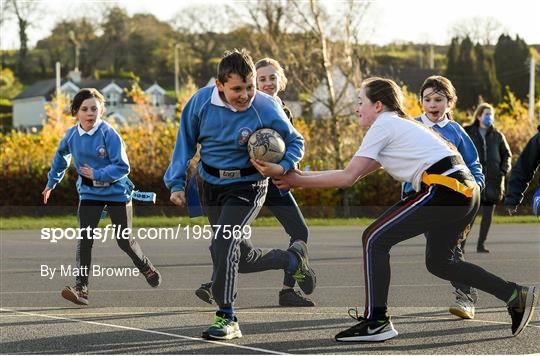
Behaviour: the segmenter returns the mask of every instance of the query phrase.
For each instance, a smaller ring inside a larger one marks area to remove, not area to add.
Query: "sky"
[[[529,44],[540,44],[540,0],[515,0],[511,2],[500,0],[392,0],[368,0],[371,4],[368,14],[365,18],[366,34],[364,40],[376,44],[386,44],[392,42],[411,42],[441,44],[449,44],[451,36],[450,29],[461,20],[470,19],[493,18],[499,22],[507,33],[513,36],[519,35]],[[29,29],[30,47],[34,46],[39,39],[46,37],[57,22],[62,19],[85,16],[91,18],[99,18],[99,7],[116,4],[126,9],[130,15],[142,12],[151,13],[161,20],[168,21],[183,8],[200,4],[224,4],[224,0],[152,0],[124,0],[116,1],[106,0],[92,1],[92,7],[81,7],[82,1],[68,0],[39,1],[44,9],[37,17],[37,24]],[[17,26],[13,18],[8,18],[0,29],[1,49],[19,48]],[[337,0],[324,0],[329,9],[335,12]],[[236,7],[242,7],[248,0],[231,1],[227,2]],[[1,0],[2,14],[5,0]],[[17,0],[21,2],[34,0]]]

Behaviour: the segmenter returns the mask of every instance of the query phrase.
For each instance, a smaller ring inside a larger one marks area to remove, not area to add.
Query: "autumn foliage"
[[[0,188],[1,204],[4,208],[11,206],[38,206],[41,201],[40,194],[47,181],[46,176],[59,141],[69,127],[75,124],[75,119],[67,112],[68,102],[66,98],[61,97],[46,106],[47,120],[41,131],[28,132],[12,131],[6,134],[0,134],[2,160],[0,174],[3,183]],[[136,104],[135,110],[140,124],[128,126],[109,121],[118,130],[125,142],[131,167],[130,177],[139,190],[157,192],[158,200],[154,213],[161,212],[164,207],[169,205],[169,192],[163,184],[163,175],[168,166],[176,138],[178,127],[178,117],[162,120],[141,90],[135,87],[129,93]],[[398,200],[400,185],[381,170],[357,183],[351,190],[351,215],[372,215]],[[317,170],[334,168],[331,140],[328,135],[329,125],[328,121],[297,118],[294,125],[305,137],[306,154],[299,168]],[[497,109],[496,124],[506,136],[510,144],[515,160],[523,147],[536,130],[536,126],[529,121],[525,105],[509,93]],[[338,189],[296,189],[293,194],[307,216],[333,216],[340,214],[341,196]],[[360,144],[366,129],[360,128],[356,120],[352,118],[341,121],[344,137],[342,149],[347,161],[352,157]],[[64,179],[54,192],[50,204],[75,206],[78,201],[75,186],[76,172],[71,166]],[[413,118],[422,112],[416,96],[405,89],[407,110]],[[467,112],[454,112],[454,117],[462,124],[471,118]],[[185,92],[186,98],[192,94]]]

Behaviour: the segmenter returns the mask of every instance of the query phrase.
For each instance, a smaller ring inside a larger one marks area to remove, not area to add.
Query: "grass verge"
[[[19,216],[21,217],[0,217],[0,230],[35,229],[40,229],[45,227],[54,228],[62,228],[75,227],[77,224],[76,216],[72,215],[65,216],[41,217]],[[133,222],[133,227],[175,227],[179,224],[184,226],[187,225],[203,225],[209,223],[205,217],[191,219],[183,216],[176,217],[158,216],[145,216],[143,217],[134,217]],[[367,218],[352,218],[348,219],[342,218],[311,218],[306,220],[308,226],[367,226],[375,219]],[[495,215],[493,218],[493,224],[510,224],[533,223],[540,223],[539,217],[529,215],[517,216],[501,216]],[[279,227],[280,223],[273,217],[261,217],[256,219],[252,226]],[[104,226],[110,222],[110,218],[102,219],[100,226]],[[477,217],[476,224],[479,224],[481,219]]]

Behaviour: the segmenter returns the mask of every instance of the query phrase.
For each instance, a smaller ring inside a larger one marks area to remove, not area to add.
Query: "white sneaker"
[[[453,292],[456,296],[456,298],[454,306],[450,307],[449,310],[450,313],[463,319],[473,319],[475,315],[475,309],[474,300],[473,296],[469,295],[465,293],[460,290],[456,290]]]

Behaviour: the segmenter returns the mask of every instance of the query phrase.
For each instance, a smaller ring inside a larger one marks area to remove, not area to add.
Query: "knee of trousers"
[[[364,232],[362,236],[362,243],[364,250],[373,253],[378,253],[387,254],[393,245],[388,243],[384,237],[384,235],[374,236],[371,234]]]
[[[214,263],[216,264],[214,267],[220,266],[220,268],[225,268],[221,266],[234,264],[238,264],[241,259],[241,252],[239,247],[230,247],[234,249],[231,251],[228,249],[213,249],[213,258],[215,259]]]
[[[426,266],[429,272],[434,275],[440,278],[447,280],[451,278],[452,268],[453,262],[445,260],[441,258],[433,257],[426,257]]]

